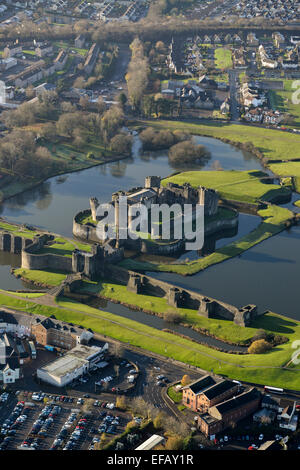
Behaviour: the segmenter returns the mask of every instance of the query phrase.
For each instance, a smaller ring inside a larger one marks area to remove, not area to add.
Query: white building
[[[151,450],[158,445],[159,445],[165,442],[165,441],[164,437],[157,435],[153,434],[155,435],[153,435],[143,443],[136,448],[135,450],[139,451],[144,450]]]
[[[95,364],[103,358],[103,354],[102,353],[108,349],[107,342],[102,348],[94,346],[79,345],[67,352],[64,356],[57,359],[45,366],[37,370],[37,377],[41,380],[57,387],[63,387],[84,374]]]
[[[11,344],[10,339],[5,332],[4,334],[0,335],[0,383],[14,383],[18,379],[20,375],[19,362],[17,358],[14,353],[14,350]]]

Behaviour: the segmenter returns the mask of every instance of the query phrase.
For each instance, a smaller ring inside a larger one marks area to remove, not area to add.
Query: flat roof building
[[[58,387],[63,387],[65,386],[77,378],[85,374],[91,367],[93,365],[103,358],[102,354],[107,348],[107,343],[102,347],[79,345],[69,351],[63,356],[38,369],[37,370],[37,377],[43,381]]]

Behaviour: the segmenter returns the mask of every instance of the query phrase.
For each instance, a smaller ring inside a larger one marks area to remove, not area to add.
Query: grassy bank
[[[30,239],[39,234],[37,233],[39,232],[32,230],[28,230],[25,228],[23,228],[19,225],[12,224],[7,222],[4,222],[0,221],[0,230],[4,230],[5,231],[10,232],[14,235],[19,236],[26,238],[30,238]]]
[[[140,271],[157,271],[172,272],[183,275],[191,275],[201,271],[211,266],[237,256],[261,242],[282,231],[285,227],[284,222],[291,218],[293,214],[290,210],[274,205],[270,205],[267,209],[261,210],[258,213],[263,219],[259,226],[251,232],[242,238],[223,247],[217,250],[213,253],[205,257],[182,264],[171,264],[140,262],[129,259],[123,261],[119,264],[125,268]]]
[[[53,287],[60,285],[61,283],[66,277],[68,273],[56,271],[57,272],[45,270],[41,271],[42,270],[31,270],[20,268],[14,270],[14,274],[18,277],[20,277],[24,280],[34,283],[37,285],[42,285],[46,286]]]
[[[132,308],[154,313],[162,317],[166,314],[170,313],[178,315],[181,319],[181,323],[201,329],[209,334],[229,342],[236,343],[246,343],[253,335],[253,329],[240,327],[231,322],[224,320],[209,319],[199,315],[197,310],[171,307],[167,304],[167,299],[148,295],[136,294],[128,291],[126,286],[106,281],[105,282],[93,283],[85,282],[83,287],[78,291],[84,293],[88,293],[101,296],[112,301],[124,304]],[[139,315],[137,311],[137,320]]]
[[[280,176],[294,176],[300,178],[300,162],[286,162],[282,163],[270,164],[269,167],[272,172]]]
[[[269,327],[271,332],[283,334],[289,338],[289,342],[279,346],[262,355],[242,355],[228,354],[213,350],[207,347],[177,336],[146,326],[134,321],[75,302],[63,298],[59,300],[57,307],[51,307],[37,304],[31,299],[17,299],[0,293],[0,302],[4,306],[32,313],[48,316],[55,315],[57,319],[91,328],[94,332],[108,336],[152,352],[184,362],[218,374],[223,374],[235,379],[298,390],[300,389],[300,375],[298,370],[294,368],[288,369],[281,368],[290,360],[293,351],[291,347],[292,342],[300,337],[300,323],[281,316],[271,313],[257,319],[253,327],[253,331],[262,327]]]
[[[214,137],[220,139],[227,139],[235,143],[245,143],[250,142],[259,149],[263,156],[269,161],[276,160],[288,160],[298,158],[300,159],[300,136],[295,134],[257,127],[252,126],[221,123],[196,124],[185,122],[161,120],[159,121],[148,121],[144,120],[138,122],[144,126],[149,126],[157,128],[163,128],[173,130],[178,130],[197,135],[202,135]]]
[[[292,88],[294,80],[284,80],[284,90],[270,90],[270,97],[273,109],[278,110],[284,113],[288,113],[292,116],[294,121],[289,127],[293,127],[298,128],[300,127],[300,109],[299,104],[293,103],[292,97],[295,92],[297,96],[297,88]]]

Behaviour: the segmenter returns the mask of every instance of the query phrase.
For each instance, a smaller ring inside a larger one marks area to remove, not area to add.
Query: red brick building
[[[203,391],[212,386],[216,384],[216,381],[209,375],[200,378],[190,384],[182,389],[183,396],[182,397],[182,403],[193,411],[197,411],[197,405],[198,397]]]
[[[238,385],[228,380],[216,380],[210,376],[207,375],[187,386],[183,390],[183,404],[195,412],[206,412],[208,409],[216,404],[224,401],[238,392]]]
[[[257,389],[253,388],[237,396],[209,408],[208,412],[202,414],[198,416],[198,427],[201,432],[207,436],[212,436],[224,430],[233,423],[236,423],[253,413],[258,409],[261,399],[261,394]]]

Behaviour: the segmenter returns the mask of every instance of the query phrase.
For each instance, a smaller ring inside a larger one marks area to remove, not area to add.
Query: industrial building
[[[60,357],[41,368],[37,369],[37,377],[42,381],[58,387],[63,387],[67,385],[84,374],[98,362],[102,360],[104,354],[108,349],[108,345],[106,342],[103,347],[89,346],[80,344],[66,353],[63,357]]]

